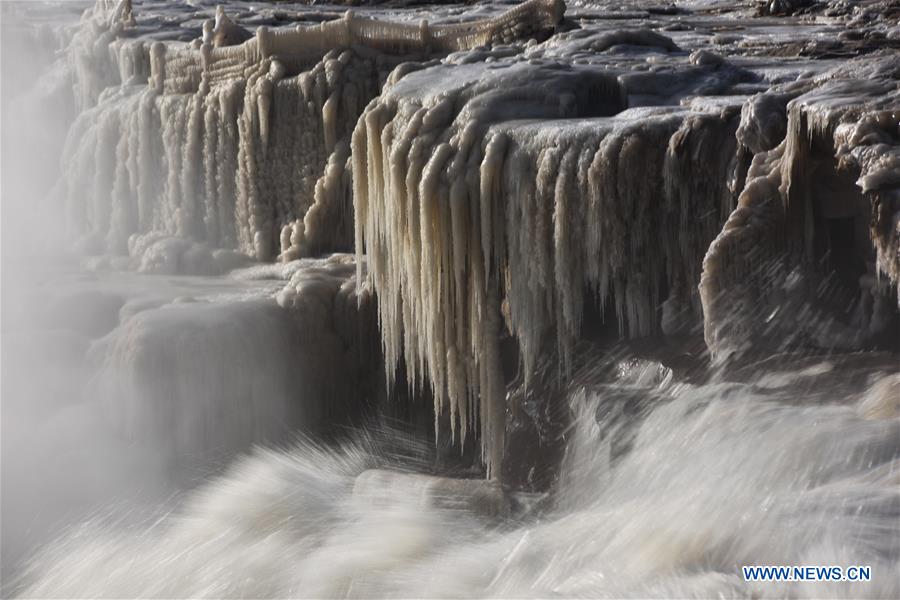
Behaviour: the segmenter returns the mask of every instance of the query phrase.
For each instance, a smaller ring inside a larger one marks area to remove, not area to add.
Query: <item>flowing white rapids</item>
[[[403,470],[423,468],[418,449],[382,432],[330,450],[304,442],[288,449],[255,451],[161,517],[126,527],[102,517],[76,528],[31,561],[19,588],[26,597],[542,597],[898,597],[900,593],[900,442],[897,399],[898,378],[833,359],[754,378],[754,383],[678,384],[653,365],[626,368],[615,384],[571,394],[576,416],[558,489],[548,499],[513,498],[513,518],[488,517],[424,499],[404,477],[386,478],[379,486],[355,485],[357,475],[374,466]],[[873,580],[865,583],[746,583],[740,566],[759,564],[870,565]],[[393,451],[379,450],[387,439]]]

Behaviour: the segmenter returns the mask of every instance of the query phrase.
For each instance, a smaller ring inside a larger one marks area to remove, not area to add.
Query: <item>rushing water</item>
[[[513,494],[510,514],[492,517],[429,500],[407,479],[388,480],[379,486],[355,486],[358,475],[371,468],[427,473],[432,470],[427,447],[409,436],[374,426],[333,448],[302,441],[254,451],[187,494],[168,501],[111,503],[35,555],[16,579],[14,589],[28,597],[714,597],[896,597],[900,592],[900,422],[897,417],[898,379],[889,356],[783,357],[735,376],[685,384],[658,363],[598,356],[595,363],[612,361],[614,375],[600,383],[577,386],[569,395],[574,419],[558,484],[548,496]],[[740,566],[760,564],[871,565],[871,583],[746,583]]]
[[[897,461],[900,456],[896,421],[868,420],[860,413],[865,394],[852,403],[807,406],[799,396],[787,404],[750,385],[716,384],[698,387],[667,385],[667,400],[647,409],[643,423],[636,428],[632,449],[611,463],[609,423],[592,417],[597,397],[586,397],[569,450],[574,456],[550,510],[506,522],[491,522],[463,513],[427,507],[397,488],[380,503],[352,493],[354,475],[379,460],[365,444],[352,444],[333,451],[302,445],[287,451],[258,451],[189,499],[184,508],[149,524],[122,530],[96,522],[80,527],[33,563],[31,596],[253,597],[324,596],[466,597],[471,596],[703,597],[764,595],[896,597],[899,505]],[[875,581],[863,584],[809,584],[791,589],[741,582],[741,564],[862,564],[871,565]]]

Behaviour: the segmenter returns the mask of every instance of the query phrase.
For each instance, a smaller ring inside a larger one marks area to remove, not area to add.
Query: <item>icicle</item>
[[[689,188],[691,156],[708,152],[719,160],[709,167],[719,181],[726,181],[733,166],[715,154],[737,127],[736,110],[687,125],[685,113],[663,113],[644,119],[612,118],[585,119],[563,128],[551,119],[604,105],[613,113],[624,107],[617,83],[588,72],[546,72],[552,83],[533,84],[546,74],[539,66],[519,65],[503,73],[503,92],[492,91],[489,70],[479,74],[489,79],[472,86],[463,79],[430,94],[426,84],[444,65],[407,73],[370,105],[354,132],[352,149],[357,252],[368,256],[372,282],[379,296],[378,308],[389,384],[402,356],[412,386],[429,382],[435,403],[436,427],[447,410],[451,439],[464,439],[474,424],[481,435],[482,455],[491,477],[502,468],[505,421],[505,384],[499,358],[499,342],[505,325],[518,341],[525,382],[553,335],[565,368],[580,331],[586,290],[591,291],[601,306],[611,300],[624,335],[641,336],[658,331],[662,290],[691,273],[698,274],[705,244],[687,246],[672,230],[673,220],[659,217],[660,207],[673,213],[676,224],[698,212],[722,219],[726,192],[716,186]],[[667,159],[669,144],[690,147]],[[716,229],[704,230],[711,240]]]

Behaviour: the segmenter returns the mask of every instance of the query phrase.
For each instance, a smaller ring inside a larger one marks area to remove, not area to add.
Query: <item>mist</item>
[[[173,506],[179,494],[205,480],[254,443],[275,444],[303,427],[312,432],[353,384],[352,376],[336,386],[328,378],[334,363],[326,360],[344,352],[342,339],[314,312],[305,317],[289,313],[273,299],[289,280],[292,270],[247,271],[225,279],[176,277],[111,270],[108,265],[72,251],[73,237],[66,225],[60,166],[69,126],[77,112],[66,48],[76,33],[84,3],[42,4],[3,2],[2,325],[2,557],[4,596],[14,588],[24,560],[42,545],[95,514],[128,523]],[[324,281],[329,273],[346,267],[308,264]],[[338,280],[320,283],[326,296],[337,294]],[[304,394],[323,399],[305,405],[296,400]],[[304,339],[315,341],[315,356],[311,352]]]

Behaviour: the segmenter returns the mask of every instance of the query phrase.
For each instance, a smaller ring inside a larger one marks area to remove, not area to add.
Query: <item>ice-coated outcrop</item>
[[[900,288],[900,108],[900,62],[895,54],[879,58],[867,58],[836,69],[819,78],[754,97],[745,105],[738,139],[753,158],[738,205],[705,256],[701,286],[707,343],[714,352],[731,352],[771,336],[793,344],[798,336],[819,347],[863,347],[879,337],[895,336],[898,327],[893,297]],[[849,319],[834,315],[847,310],[847,301],[856,301]],[[857,298],[845,298],[841,292],[858,293]],[[833,295],[842,305],[829,307]],[[828,290],[830,284],[843,289]]]
[[[264,261],[278,255],[281,227],[303,217],[314,200],[318,179],[326,177],[319,186],[326,188],[341,175],[325,168],[340,139],[345,136],[370,97],[377,92],[378,73],[373,61],[348,50],[331,52],[304,73],[287,78],[279,65],[268,61],[255,76],[227,80],[184,93],[168,93],[149,85],[122,85],[80,116],[70,133],[65,155],[64,192],[68,203],[69,225],[97,250],[124,251],[131,235],[154,232],[205,242],[215,247],[234,248]]]
[[[108,417],[122,434],[140,444],[162,445],[168,458],[214,456],[247,449],[253,443],[278,443],[297,430],[315,432],[360,418],[364,399],[376,400],[380,389],[371,383],[376,376],[377,350],[372,297],[364,288],[357,292],[355,263],[351,255],[333,255],[327,258],[295,261],[275,271],[270,267],[254,267],[232,272],[233,283],[222,292],[168,297],[162,284],[158,292],[119,301],[118,319],[114,313],[111,330],[92,344],[88,360],[96,371],[88,393],[106,405]],[[283,277],[285,286],[274,297],[253,291],[252,281],[277,283]]]
[[[884,276],[896,287],[898,253],[896,56],[871,57],[752,96],[746,94],[766,78],[705,49],[692,52],[686,59],[672,40],[648,31],[575,32],[558,36],[535,48],[453,54],[442,64],[410,72],[385,89],[359,119],[352,143],[357,253],[366,253],[377,294],[388,381],[402,360],[412,385],[429,385],[438,415],[445,411],[462,439],[477,428],[489,473],[501,460],[507,407],[498,344],[507,331],[516,339],[525,386],[540,354],[553,351],[567,370],[587,302],[615,315],[621,334],[631,337],[688,332],[703,319],[708,345],[716,356],[747,348],[779,331],[784,344],[858,348],[891,341],[897,325],[895,293],[878,282]],[[855,294],[852,320],[839,314],[848,291]],[[634,57],[643,55],[658,68],[649,73]]]
[[[366,253],[379,302],[379,312],[389,380],[402,358],[413,384],[431,383],[436,415],[448,409],[463,441],[470,430],[479,428],[487,465],[498,465],[503,445],[505,387],[500,366],[499,341],[505,328],[518,340],[526,382],[550,335],[565,366],[579,333],[586,297],[615,315],[622,333],[636,338],[660,331],[660,305],[668,298],[671,321],[690,313],[703,255],[733,205],[729,186],[739,105],[732,102],[626,110],[629,95],[654,92],[642,81],[531,55],[526,61],[517,56],[503,63],[448,63],[410,73],[383,92],[360,119],[352,140],[357,251]],[[691,70],[686,86],[704,84],[713,66]],[[646,42],[649,36],[635,34],[614,43]],[[673,46],[670,40],[657,36],[654,50]]]
[[[84,250],[124,253],[130,236],[152,232],[236,250],[262,260],[350,248],[349,174],[345,174],[350,132],[367,102],[376,95],[388,72],[401,61],[537,34],[554,27],[563,16],[560,0],[531,0],[496,18],[455,25],[393,23],[346,14],[342,19],[288,29],[259,28],[248,40],[220,8],[215,21],[204,26],[204,37],[189,44],[120,38],[125,25],[134,25],[129,2],[100,2],[87,15],[71,46],[81,115],[71,130],[63,153],[64,173],[61,192],[68,205],[67,218],[73,237],[81,237]],[[317,209],[305,220],[310,206]]]

